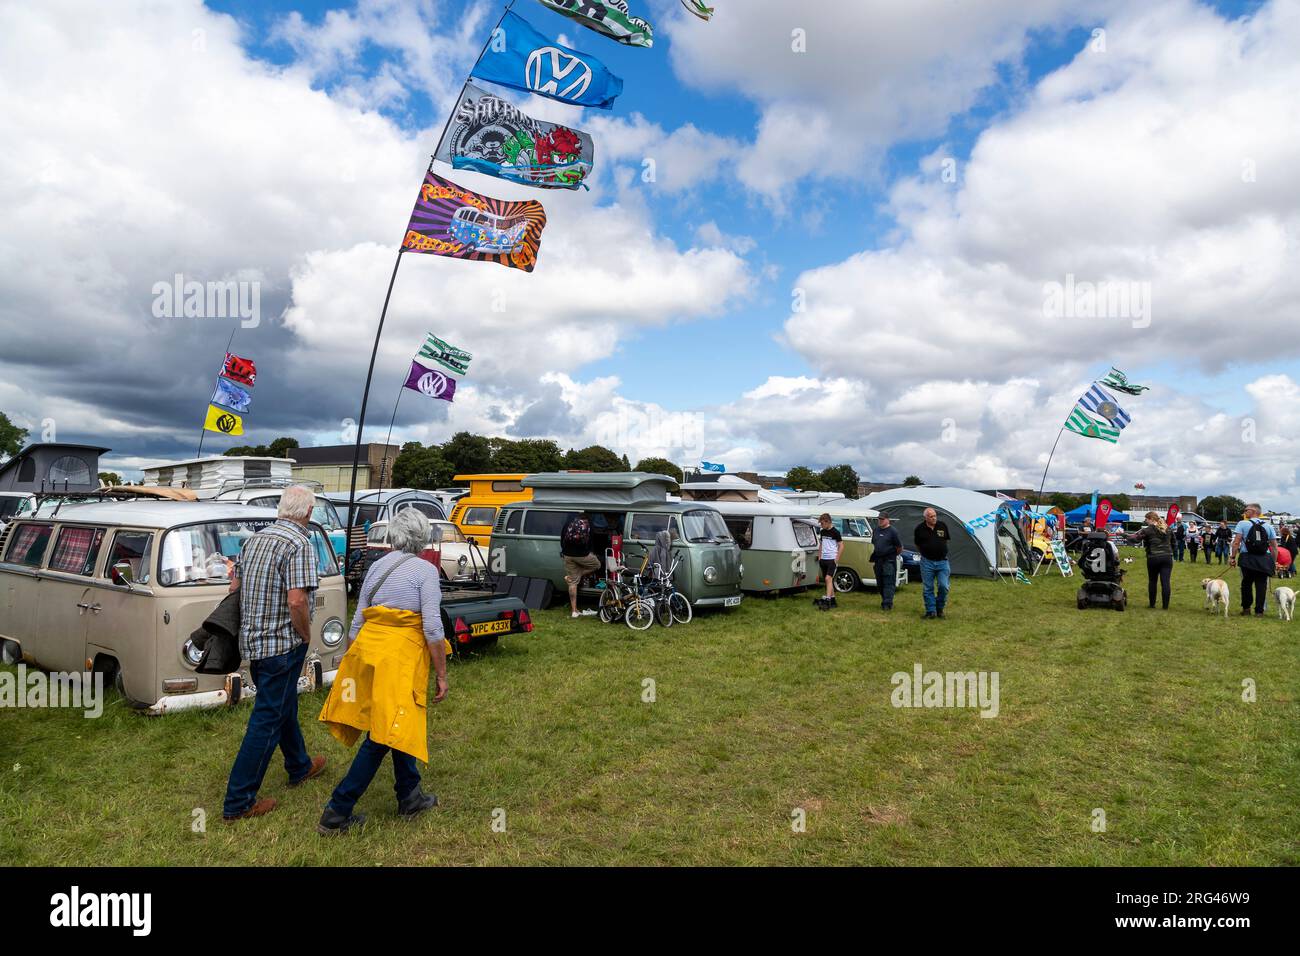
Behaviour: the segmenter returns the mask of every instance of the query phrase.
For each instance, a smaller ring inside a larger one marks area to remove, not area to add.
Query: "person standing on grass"
[[[398,817],[410,819],[437,805],[437,796],[422,793],[417,760],[428,763],[427,698],[430,662],[435,672],[435,704],[447,698],[448,686],[439,572],[435,565],[418,557],[431,538],[429,518],[413,507],[400,510],[389,523],[388,540],[393,549],[369,567],[362,585],[343,658],[319,719],[342,744],[351,747],[364,731],[366,735],[344,779],[336,787],[316,827],[322,835],[341,833],[365,823],[365,815],[353,813],[355,805],[367,789],[387,754],[391,752]]]
[[[1201,537],[1198,528],[1194,524],[1188,526],[1186,534],[1187,545],[1190,556],[1191,563],[1196,563],[1201,542]]]
[[[596,611],[586,609],[580,612],[577,605],[578,589],[584,577],[600,569],[602,561],[592,552],[592,527],[590,514],[584,511],[570,516],[562,528],[560,539],[567,586],[569,594],[572,618],[595,615]]]
[[[1174,553],[1175,559],[1179,562],[1183,562],[1187,541],[1187,534],[1185,525],[1181,520],[1175,523],[1173,530],[1173,535]]]
[[[222,816],[228,822],[267,814],[277,806],[273,798],[258,799],[258,792],[277,746],[281,749],[290,786],[296,786],[322,773],[327,758],[309,756],[298,720],[298,685],[310,643],[313,596],[318,586],[318,561],[308,527],[315,499],[314,491],[298,484],[284,490],[278,505],[277,522],[248,538],[237,561],[229,590],[240,592],[240,651],[250,663],[250,676],[257,691],[243,740],[230,772]]]
[[[1291,558],[1290,565],[1294,569],[1297,551],[1300,551],[1300,541],[1290,525],[1284,525],[1281,529],[1278,542],[1279,548],[1287,550]]]
[[[882,513],[878,518],[877,525],[872,534],[872,558],[877,584],[880,591],[882,609],[888,611],[892,609],[897,579],[897,562],[901,556],[902,548],[901,540],[896,530],[892,528],[889,516]]]
[[[1256,616],[1263,616],[1268,586],[1268,579],[1276,566],[1277,550],[1276,533],[1271,524],[1261,518],[1262,508],[1258,503],[1247,504],[1243,520],[1237,524],[1232,541],[1230,567],[1240,566],[1242,577],[1242,616],[1250,615],[1253,594],[1254,612]]]
[[[1231,543],[1233,532],[1228,526],[1226,520],[1222,520],[1215,533],[1216,549],[1219,564],[1223,564],[1228,560],[1231,549]]]
[[[1140,544],[1145,548],[1147,563],[1149,608],[1155,609],[1157,586],[1159,582],[1163,609],[1168,610],[1171,593],[1171,578],[1174,555],[1174,541],[1172,532],[1157,512],[1150,511],[1145,514],[1145,526],[1127,539],[1133,544]]]
[[[842,555],[844,545],[841,534],[833,525],[832,519],[829,513],[823,513],[819,518],[820,527],[818,531],[820,545],[819,552],[819,567],[825,582],[825,590],[824,605],[829,608],[837,606],[834,594],[834,578],[839,560]]]
[[[950,587],[950,567],[948,557],[950,533],[945,523],[938,520],[936,509],[926,508],[923,514],[923,522],[917,526],[914,532],[914,542],[921,556],[920,561],[925,609],[923,619],[943,619]]]

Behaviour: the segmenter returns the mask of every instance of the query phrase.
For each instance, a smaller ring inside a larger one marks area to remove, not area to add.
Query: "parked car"
[[[232,704],[256,692],[245,661],[229,675],[197,674],[200,653],[189,638],[228,593],[231,566],[248,537],[277,520],[272,510],[231,503],[141,500],[62,505],[50,516],[16,518],[0,538],[0,647],[6,660],[22,659],[53,672],[101,672],[133,706],[151,714]],[[311,643],[297,689],[301,693],[331,683],[343,654],[347,602],[342,577],[323,527],[309,525],[320,572],[320,585],[314,596]]]
[[[801,504],[780,505],[758,502],[715,501],[708,504],[719,511],[730,534],[740,548],[743,570],[741,587],[744,591],[754,593],[776,593],[807,588],[817,581],[819,541],[815,521],[803,514]]]
[[[716,508],[698,503],[668,501],[667,493],[676,483],[666,476],[637,473],[545,473],[524,478],[522,484],[533,492],[533,500],[502,505],[492,534],[488,568],[496,573],[549,579],[560,593],[566,589],[559,537],[567,518],[585,511],[593,517],[593,553],[608,560],[620,554],[623,565],[640,568],[659,531],[670,531],[674,555],[680,559],[675,578],[676,586],[695,607],[734,607],[741,603],[742,553]],[[586,580],[579,593],[591,599],[599,596],[598,574]]]
[[[277,509],[284,490],[292,484],[306,484],[298,481],[279,482],[274,486],[251,482],[220,491],[212,500],[224,502],[237,502],[251,506]],[[325,530],[336,557],[342,559],[346,549],[346,532],[342,521],[333,503],[317,492],[311,518]]]
[[[431,521],[430,525],[433,538],[429,543],[422,557],[438,565],[444,577],[449,580],[463,580],[486,570],[487,555],[477,544],[466,537],[456,525],[449,521]],[[389,521],[385,520],[372,523],[367,534],[366,566],[392,550],[387,538]]]
[[[467,482],[469,487],[468,493],[458,499],[450,515],[450,519],[459,526],[463,533],[477,542],[483,547],[487,548],[500,506],[513,502],[530,500],[533,496],[532,490],[525,488],[522,482],[528,476],[524,474],[467,474],[454,476],[454,480]]]

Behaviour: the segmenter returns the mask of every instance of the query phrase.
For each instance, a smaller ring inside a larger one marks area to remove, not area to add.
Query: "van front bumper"
[[[720,607],[734,607],[739,606],[743,597],[741,594],[714,597],[703,597],[696,600],[692,605],[697,608]]]
[[[205,709],[236,705],[244,699],[250,699],[256,696],[256,689],[246,672],[235,672],[225,675],[223,687],[216,690],[165,696],[142,712],[148,715],[157,716],[186,710]],[[320,670],[317,678],[319,660],[309,660],[306,673],[298,679],[297,690],[298,694],[308,693],[322,687],[332,686],[338,670]]]

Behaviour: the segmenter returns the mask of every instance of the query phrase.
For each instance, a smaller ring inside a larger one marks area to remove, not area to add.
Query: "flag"
[[[700,464],[701,470],[710,472],[725,473],[725,465],[707,462],[702,461]]]
[[[653,28],[646,20],[630,15],[626,0],[538,0],[546,7],[590,29],[618,42],[628,45],[649,48],[653,46]]]
[[[700,0],[681,0],[683,6],[694,15],[703,20],[708,21],[713,15],[715,8],[706,5]]]
[[[1119,430],[1092,418],[1081,408],[1076,405],[1064,424],[1065,428],[1085,437],[1093,438],[1115,443],[1119,436]]]
[[[1018,567],[1014,571],[1016,581],[1025,584],[1032,584],[1032,582],[1028,576]]]
[[[1141,482],[1136,482],[1133,487],[1137,490],[1145,490],[1146,488],[1145,484]]]
[[[1078,404],[1087,410],[1106,420],[1113,427],[1117,429],[1123,429],[1132,419],[1118,404],[1116,398],[1097,383],[1093,383],[1086,393],[1078,399]]]
[[[1103,499],[1097,507],[1095,514],[1095,522],[1094,526],[1096,530],[1101,531],[1105,529],[1109,522],[1112,511],[1112,506],[1109,499]]]
[[[216,389],[211,399],[211,403],[221,405],[238,412],[248,412],[251,402],[251,394],[244,389],[223,378],[217,378]]]
[[[254,362],[250,359],[240,357],[226,351],[221,374],[234,381],[251,387],[255,385],[256,370]]]
[[[457,380],[438,371],[426,368],[413,360],[404,386],[428,396],[452,402],[456,390]]]
[[[546,217],[543,206],[537,201],[509,202],[474,193],[428,171],[416,202],[402,245],[403,250],[477,261],[489,261],[530,272],[534,268]]]
[[[210,404],[207,413],[204,427],[205,431],[212,431],[229,435],[243,435],[243,429],[242,418],[234,413]]]
[[[622,79],[614,75],[597,59],[553,42],[537,31],[526,20],[508,11],[502,18],[501,24],[471,73],[474,77],[526,92],[530,92],[571,104],[606,109],[610,109],[623,87]]]
[[[431,333],[427,333],[426,341],[417,354],[416,359],[427,359],[441,365],[451,371],[462,375],[467,373],[472,354],[466,351],[453,346]]]
[[[507,101],[472,84],[467,84],[453,113],[450,126],[434,156],[455,169],[469,169],[491,176],[535,187],[576,189],[591,171],[594,151],[593,141],[587,133],[532,118]]]
[[[1117,369],[1112,367],[1109,373],[1101,379],[1100,383],[1131,395],[1139,395],[1150,387],[1130,384],[1127,379],[1126,375]]]
[[[1172,526],[1179,520],[1180,514],[1180,507],[1176,504],[1171,504],[1167,510],[1166,521],[1166,526]]]

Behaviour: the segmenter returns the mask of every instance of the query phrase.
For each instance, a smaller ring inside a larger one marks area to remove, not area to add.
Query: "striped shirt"
[[[301,525],[291,520],[281,519],[247,539],[237,562],[241,610],[240,649],[244,658],[251,661],[286,654],[302,642],[292,624],[287,591],[294,589],[316,590],[319,582],[317,556],[308,531]],[[314,609],[314,600],[309,596],[308,603],[309,617]]]
[[[364,580],[349,634],[350,641],[355,639],[364,621],[363,612],[366,607],[380,605],[394,609],[413,611],[421,614],[426,643],[440,642],[445,634],[440,612],[441,594],[439,573],[435,565],[418,557],[395,551],[379,559],[368,570]],[[377,593],[371,593],[379,578],[404,557],[411,557],[388,576]]]

